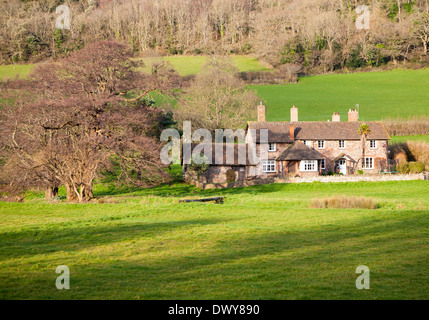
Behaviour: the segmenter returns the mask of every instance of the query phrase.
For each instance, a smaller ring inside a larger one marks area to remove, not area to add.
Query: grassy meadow
[[[400,70],[346,74],[323,75],[300,78],[298,84],[276,85],[262,85],[252,86],[264,100],[267,107],[267,120],[290,120],[290,107],[295,104],[299,109],[299,118],[303,120],[312,121],[326,120],[331,119],[333,112],[339,112],[343,120],[347,119],[348,109],[358,104],[360,105],[360,119],[368,121],[400,117],[407,118],[413,115],[427,115],[429,111],[429,68],[417,70]]]
[[[177,182],[150,189],[118,190],[110,185],[98,184],[94,191],[96,198],[89,204],[69,204],[64,201],[64,190],[60,191],[60,199],[48,204],[41,193],[28,192],[25,203],[0,203],[0,299],[429,299],[429,181],[285,184],[278,184],[223,190],[202,190]],[[300,120],[327,120],[337,110],[345,121],[347,109],[359,103],[361,120],[379,120],[392,117],[429,114],[429,69],[423,69],[302,77],[298,84],[252,86],[266,103],[268,120],[289,120],[289,108],[294,104],[299,107]],[[311,208],[312,201],[338,195],[371,197],[379,205],[378,209],[333,209]],[[207,57],[165,56],[182,76],[199,73]],[[71,273],[71,290],[57,290],[55,286],[55,268],[60,265],[68,265]],[[27,76],[34,65],[0,66],[0,80]],[[371,274],[371,290],[357,290],[355,269],[360,265],[369,266]],[[252,57],[232,56],[240,71],[267,70],[265,66]],[[180,199],[225,195],[225,204],[199,203],[179,203]],[[428,135],[392,137],[392,143],[414,140],[429,141]]]
[[[429,111],[429,68],[417,70],[401,70],[366,72],[347,74],[337,74],[300,77],[298,84],[274,85],[254,85],[250,87],[256,90],[258,94],[267,106],[267,119],[271,121],[288,121],[290,116],[290,107],[295,104],[299,109],[299,116],[301,120],[312,121],[327,120],[331,118],[333,112],[339,112],[344,121],[347,117],[347,110],[359,103],[360,107],[360,119],[368,121],[391,118],[427,115]],[[199,73],[207,58],[206,56],[182,56],[178,55],[158,58],[145,58],[148,71],[152,62],[162,59],[168,60],[181,75],[185,76]],[[264,64],[252,56],[232,55],[231,57],[240,72],[269,70]],[[18,74],[22,77],[28,76],[34,65],[9,65],[0,67],[0,80],[14,77]]]
[[[163,59],[171,63],[173,67],[180,75],[185,76],[192,75],[200,73],[203,66],[207,60],[207,56],[186,56],[176,55],[174,56],[170,56],[155,58],[143,58],[147,66],[142,70],[149,71],[152,63]],[[240,72],[257,71],[264,71],[269,69],[266,65],[262,63],[255,57],[243,55],[231,55],[230,57],[237,68]],[[21,65],[17,64],[18,65],[0,65],[0,80],[12,79],[17,75],[21,78],[26,78],[35,66],[34,64]]]
[[[393,143],[400,143],[410,141],[418,141],[425,142],[429,143],[429,135],[409,135],[405,136],[392,136],[390,142]]]
[[[208,61],[206,56],[169,56],[164,58],[166,61],[170,62],[180,75],[185,76],[200,73],[204,64]],[[230,57],[236,67],[240,72],[257,71],[262,71],[269,70],[266,66],[259,62],[257,58],[251,56],[237,55],[231,55]]]
[[[179,183],[125,193],[110,186],[98,185],[94,194],[99,198],[90,204],[45,203],[42,194],[29,194],[27,203],[0,203],[0,299],[429,299],[429,190],[427,181],[399,182],[385,182],[276,184],[234,189],[204,191]],[[314,209],[309,206],[312,199],[330,197],[336,195],[371,197],[380,204],[378,209]],[[71,275],[70,290],[57,290],[55,286],[55,268],[60,265],[68,265]],[[355,268],[360,265],[369,266],[371,274],[371,290],[357,290]],[[212,196],[226,196],[225,204],[197,203],[179,203],[179,199]]]
[[[0,81],[3,81],[9,79],[14,79],[17,77],[23,79],[25,79],[30,73],[33,69],[34,68],[34,64],[27,64],[25,65],[0,65]]]

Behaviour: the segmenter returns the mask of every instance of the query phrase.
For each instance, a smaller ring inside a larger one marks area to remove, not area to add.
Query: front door
[[[296,162],[294,161],[292,162],[287,162],[288,169],[288,173],[296,173]]]
[[[337,164],[339,168],[340,173],[344,174],[345,175],[347,174],[347,170],[346,161],[345,159],[341,159],[337,161]]]

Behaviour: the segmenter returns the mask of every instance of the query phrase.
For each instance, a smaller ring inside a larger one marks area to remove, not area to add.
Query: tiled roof
[[[309,121],[303,121],[299,122],[248,122],[248,129],[257,129],[257,138],[259,138],[259,129],[269,129],[269,142],[292,142],[290,136],[289,131],[290,125],[294,125],[295,140],[360,140],[360,136],[358,132],[359,127],[363,122],[353,122]],[[371,132],[368,136],[368,139],[381,140],[386,140],[390,139],[389,135],[383,124],[380,122],[365,122],[368,125]]]
[[[350,161],[355,162],[356,162],[353,158],[348,155],[344,153],[341,153],[341,154],[336,157],[335,157],[333,161],[335,162],[343,158],[348,158]]]
[[[321,160],[326,158],[322,155],[322,154],[315,150],[310,148],[303,143],[298,141],[296,141],[291,145],[282,153],[278,156],[276,160]]]
[[[251,154],[251,150],[249,153],[249,148],[247,144],[243,143],[212,143],[211,146],[212,156],[211,154],[211,159],[207,159],[212,161],[210,165],[214,166],[218,165],[222,166],[235,165],[254,165],[250,160]],[[234,159],[227,159],[227,149],[226,145],[234,148]],[[194,148],[198,146],[201,148],[205,147],[209,148],[211,144],[203,143],[200,144],[196,143],[191,143],[191,151],[194,151]],[[222,150],[217,157],[216,150],[218,147],[218,150]],[[240,159],[239,152],[243,151],[245,152]],[[244,149],[240,149],[239,147],[240,146]],[[186,155],[183,156],[186,157]]]
[[[269,142],[276,143],[292,143],[293,141],[289,134],[289,123],[277,122],[250,122],[249,125],[249,129],[256,129],[256,141],[259,142],[260,140],[260,129],[268,129],[268,138]]]

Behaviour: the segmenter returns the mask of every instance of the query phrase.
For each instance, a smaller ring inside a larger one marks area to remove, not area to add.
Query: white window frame
[[[318,170],[318,165],[317,160],[301,160],[300,165],[300,171],[303,172],[317,172]]]
[[[318,149],[325,149],[325,140],[318,140],[317,143]],[[321,147],[320,148],[320,144],[321,142],[323,146]]]
[[[321,162],[320,166],[321,170],[326,170],[326,159],[322,159]]]
[[[370,149],[376,149],[377,147],[377,141],[375,140],[371,140],[369,141],[370,145]],[[372,143],[374,143],[374,146],[372,146]]]
[[[306,146],[311,147],[312,147],[312,141],[310,140],[304,140],[303,142]]]
[[[339,140],[338,143],[339,149],[345,149],[346,141],[344,140]],[[342,145],[341,147],[341,143],[342,141]]]
[[[364,169],[374,169],[374,158],[372,157],[365,157],[364,162]],[[368,160],[370,159],[369,163],[367,163],[367,159]],[[368,168],[367,164],[371,164],[370,165]]]
[[[276,150],[276,143],[268,143],[268,151],[271,152],[275,152]],[[273,147],[273,148],[270,147],[274,146]]]
[[[267,173],[277,172],[276,171],[276,164],[274,160],[268,160],[266,161],[262,161],[262,172]]]

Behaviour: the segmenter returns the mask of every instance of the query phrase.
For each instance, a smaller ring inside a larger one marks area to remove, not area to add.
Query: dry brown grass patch
[[[342,195],[344,196],[335,196],[333,197],[320,199],[316,198],[311,201],[311,208],[334,208],[355,209],[376,209],[379,207],[378,202],[371,198],[361,196],[360,197],[353,196],[349,197]]]

